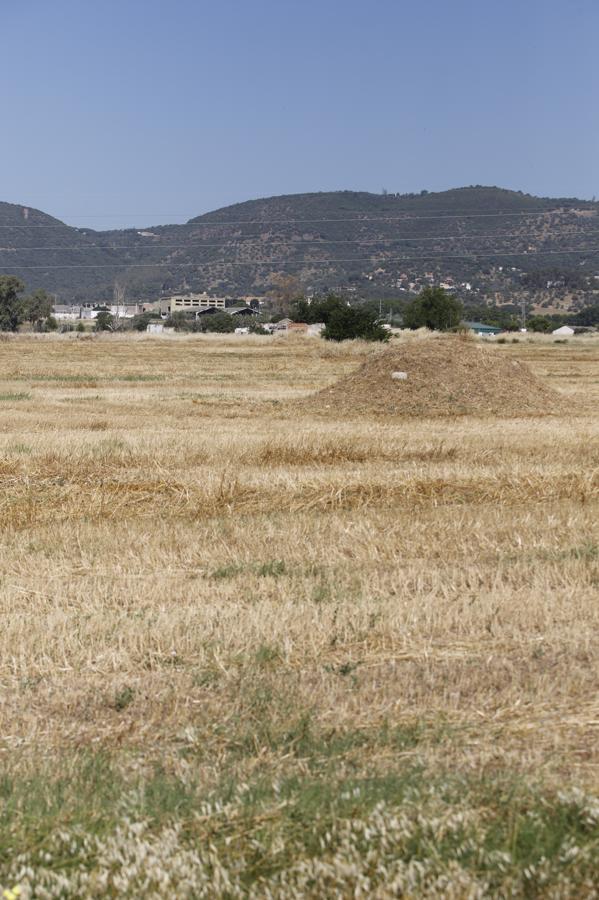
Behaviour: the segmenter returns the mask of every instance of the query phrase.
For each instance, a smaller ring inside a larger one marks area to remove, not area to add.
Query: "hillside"
[[[73,228],[39,211],[0,202],[0,271],[21,276],[28,288],[43,287],[58,294],[62,300],[105,299],[111,295],[115,278],[126,284],[129,298],[149,298],[173,290],[206,290],[233,295],[265,292],[274,271],[296,275],[306,290],[343,289],[361,296],[385,297],[405,295],[430,280],[452,283],[467,299],[517,298],[524,287],[546,297],[546,304],[575,301],[591,291],[599,262],[596,241],[599,203],[574,199],[541,198],[497,188],[476,186],[440,192],[402,195],[361,193],[348,191],[289,195],[239,203],[192,219],[184,225],[150,226],[145,230],[101,231]]]

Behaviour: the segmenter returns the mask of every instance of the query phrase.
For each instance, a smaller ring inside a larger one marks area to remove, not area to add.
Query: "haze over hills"
[[[129,299],[150,299],[171,291],[204,290],[224,295],[264,294],[275,271],[297,276],[306,291],[340,289],[363,296],[391,297],[415,289],[426,279],[450,283],[464,295],[489,300],[501,293],[512,297],[527,286],[571,297],[573,290],[588,294],[598,282],[593,279],[599,268],[599,203],[571,198],[542,198],[498,188],[477,186],[433,193],[395,195],[346,191],[288,195],[243,202],[199,216],[182,225],[150,226],[143,230],[98,231],[71,227],[41,211],[0,202],[0,272],[20,276],[29,290],[40,286],[56,294],[62,302],[111,298],[115,281],[125,285]]]

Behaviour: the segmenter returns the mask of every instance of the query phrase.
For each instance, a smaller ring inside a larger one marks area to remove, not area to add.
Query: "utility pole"
[[[521,303],[521,327],[524,332],[526,329],[526,299],[527,298],[523,297]]]

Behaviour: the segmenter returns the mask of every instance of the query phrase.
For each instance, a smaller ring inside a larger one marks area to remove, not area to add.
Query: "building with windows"
[[[225,310],[226,300],[224,297],[217,297],[211,296],[204,292],[195,294],[194,293],[175,295],[159,300],[161,315],[166,316],[173,314],[175,312],[196,312],[210,308],[221,310]]]

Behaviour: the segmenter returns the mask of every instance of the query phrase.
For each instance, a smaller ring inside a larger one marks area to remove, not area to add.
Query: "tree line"
[[[379,305],[373,301],[351,301],[339,293],[331,292],[306,299],[298,282],[287,277],[276,284],[273,299],[275,313],[268,317],[272,321],[287,315],[300,322],[324,324],[322,335],[327,340],[340,341],[357,338],[372,341],[385,341],[389,339],[389,328],[385,326]],[[441,287],[426,287],[408,303],[398,301],[389,303],[389,321],[410,329],[426,328],[437,331],[459,330],[465,311],[461,300]],[[21,324],[28,321],[36,331],[55,330],[58,326],[53,316],[53,300],[45,290],[39,289],[26,296],[24,284],[15,276],[0,276],[0,331],[17,331]],[[564,323],[588,326],[599,326],[599,302],[595,301],[575,314],[545,315],[529,315],[525,321],[530,331],[547,332]],[[509,331],[518,330],[522,324],[520,310],[513,306],[469,306],[467,311],[470,318]],[[226,332],[233,331],[237,323],[225,312],[199,319],[191,318],[182,312],[175,312],[166,323],[180,330]],[[99,313],[94,323],[96,330],[115,330],[115,320],[107,309]],[[143,331],[156,314],[146,313],[134,318],[129,327]],[[264,317],[259,317],[249,328],[256,333],[264,333]]]

